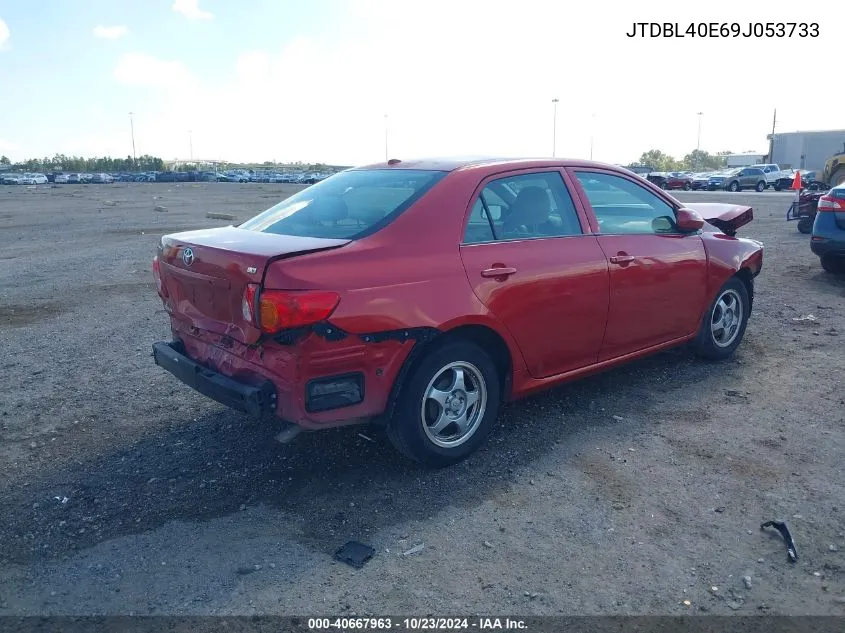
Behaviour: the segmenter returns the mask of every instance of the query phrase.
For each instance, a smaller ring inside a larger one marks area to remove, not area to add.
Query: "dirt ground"
[[[374,428],[350,428],[302,436],[286,447],[272,441],[273,429],[225,409],[188,389],[152,363],[150,344],[169,337],[168,321],[154,290],[149,264],[160,234],[229,223],[205,218],[207,211],[230,212],[243,220],[295,190],[287,184],[138,184],[0,188],[0,614],[463,614],[845,614],[845,489],[841,481],[845,443],[845,280],[823,272],[795,224],[784,221],[790,194],[680,193],[681,199],[742,201],[755,207],[756,220],[740,232],[765,242],[765,261],[746,338],[731,362],[706,363],[679,349],[506,406],[485,449],[458,466],[430,473],[403,460]],[[378,553],[361,571],[332,561],[333,551],[352,539],[371,544]],[[800,559],[790,565],[781,537],[759,528],[769,518],[788,521]]]

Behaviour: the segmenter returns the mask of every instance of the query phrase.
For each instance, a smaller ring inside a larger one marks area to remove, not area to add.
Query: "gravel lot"
[[[510,613],[523,614],[845,614],[845,490],[841,481],[845,442],[845,279],[823,273],[804,236],[784,220],[790,194],[680,193],[681,200],[735,201],[754,205],[757,218],[740,232],[766,243],[765,261],[746,338],[733,361],[707,364],[678,349],[506,407],[485,449],[457,467],[431,473],[408,463],[372,428],[349,428],[302,436],[286,447],[272,441],[273,430],[193,393],[151,362],[150,343],[169,337],[169,326],[151,280],[150,263],[159,234],[229,223],[205,218],[208,211],[231,212],[242,220],[297,189],[289,185],[205,183],[0,187],[0,540],[0,614],[400,614]],[[332,561],[332,552],[352,538],[371,544],[378,554],[360,571]],[[761,521],[785,519],[793,532],[800,559],[790,565],[780,536],[759,530]]]

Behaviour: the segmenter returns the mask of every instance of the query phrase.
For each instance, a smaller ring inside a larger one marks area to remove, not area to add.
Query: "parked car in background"
[[[54,175],[53,183],[58,184],[65,184],[69,183],[70,174],[58,173]]]
[[[692,175],[687,172],[670,172],[663,187],[668,190],[679,189],[688,190],[692,189]]]
[[[816,216],[813,225],[811,239],[811,251],[820,258],[820,263],[825,270],[832,273],[845,273],[845,183],[832,188],[818,199]]]
[[[762,169],[766,178],[768,188],[769,187],[774,187],[782,174],[781,168],[776,164],[759,164],[752,166]]]
[[[692,190],[706,190],[708,186],[709,180],[712,172],[704,172],[702,173],[695,173],[691,175],[691,180],[690,182]]]
[[[767,182],[763,170],[757,167],[744,167],[724,172],[711,176],[708,182],[708,189],[722,189],[735,192],[745,189],[753,189],[759,192],[764,191],[767,187]]]
[[[101,184],[109,184],[114,182],[114,178],[110,175],[106,173],[96,173],[92,175],[91,182]]]
[[[666,189],[669,178],[669,174],[666,172],[652,172],[646,175],[646,179],[650,182],[654,184],[662,189]]]
[[[498,415],[500,404],[666,348],[688,343],[701,357],[728,359],[741,342],[751,310],[755,278],[762,268],[763,245],[735,234],[754,217],[751,207],[733,204],[683,203],[625,169],[589,161],[544,160],[398,161],[347,170],[295,194],[240,225],[164,235],[152,264],[156,286],[169,318],[173,340],[153,344],[154,361],[183,382],[235,409],[284,424],[286,438],[302,428],[316,430],[364,420],[382,423],[396,449],[429,466],[448,466],[478,449]]]

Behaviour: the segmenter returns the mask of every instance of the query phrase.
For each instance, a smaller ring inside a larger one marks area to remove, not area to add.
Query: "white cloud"
[[[94,36],[103,39],[116,40],[128,34],[127,26],[121,25],[110,26],[98,25],[93,30]]]
[[[0,51],[6,48],[8,44],[10,37],[10,31],[8,26],[4,20],[0,17]]]
[[[163,60],[146,54],[132,53],[121,57],[113,73],[114,77],[121,83],[132,86],[144,86],[158,88],[168,88],[180,91],[189,90],[196,82],[196,76],[179,60]]]
[[[205,20],[213,18],[213,14],[203,10],[198,6],[198,0],[175,0],[172,6],[172,10],[180,13],[190,20]]]

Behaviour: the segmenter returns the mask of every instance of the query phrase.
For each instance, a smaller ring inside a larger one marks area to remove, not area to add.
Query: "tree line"
[[[720,169],[726,167],[727,156],[735,152],[729,151],[721,151],[714,154],[698,149],[692,151],[679,160],[659,150],[654,149],[642,153],[637,164],[653,167],[657,171],[707,171]]]
[[[144,154],[136,159],[129,156],[123,158],[101,157],[87,158],[79,156],[68,156],[61,153],[51,157],[28,159],[14,164],[7,156],[0,156],[0,164],[17,170],[50,173],[58,171],[66,172],[97,173],[164,171],[167,167],[161,158]],[[236,168],[253,169],[265,169],[269,168],[317,171],[324,171],[335,168],[323,163],[303,163],[298,161],[293,163],[277,163],[266,161],[262,163],[228,163],[217,167],[228,169]],[[195,164],[181,164],[174,169],[178,171],[195,171],[203,167]]]
[[[69,156],[62,154],[57,154],[51,157],[28,159],[14,164],[5,156],[0,157],[0,164],[8,165],[14,168],[32,172],[52,172],[56,171],[92,173],[109,172],[158,171],[164,170],[164,163],[161,158],[148,155],[143,155],[134,160],[130,155],[125,158]]]

